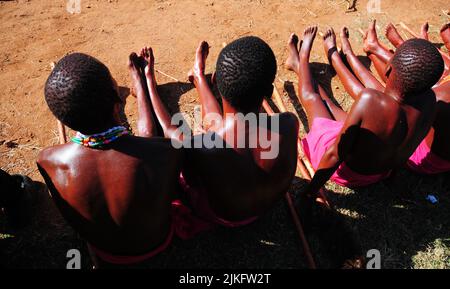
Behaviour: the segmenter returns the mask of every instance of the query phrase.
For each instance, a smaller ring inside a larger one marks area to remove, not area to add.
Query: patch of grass
[[[0,240],[4,240],[14,238],[14,236],[10,234],[6,234],[0,233]]]
[[[328,189],[334,191],[328,195],[335,208],[342,216],[360,239],[363,252],[373,249],[377,249],[381,252],[382,268],[449,268],[450,246],[449,240],[450,224],[448,217],[450,206],[450,192],[448,178],[443,175],[439,176],[419,176],[402,169],[397,177],[403,180],[404,186],[400,188],[393,188],[387,181],[365,188],[354,190],[344,189],[332,184],[327,185]],[[428,193],[438,196],[439,202],[433,205],[426,200]]]
[[[450,269],[450,239],[437,239],[425,249],[427,250],[418,252],[412,259],[414,269]]]

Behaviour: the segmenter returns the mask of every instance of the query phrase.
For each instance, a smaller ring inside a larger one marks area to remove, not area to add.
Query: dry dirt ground
[[[57,143],[55,120],[46,106],[43,94],[44,83],[50,71],[50,64],[71,52],[82,52],[95,56],[108,66],[124,92],[128,93],[129,79],[126,63],[128,54],[146,45],[154,47],[157,69],[177,79],[180,83],[162,74],[157,75],[161,93],[173,112],[178,110],[191,113],[198,103],[197,94],[186,81],[186,75],[192,64],[196,47],[200,40],[207,40],[211,46],[207,72],[213,72],[216,58],[223,44],[245,35],[256,35],[266,40],[275,52],[279,67],[276,85],[284,91],[285,100],[293,112],[302,113],[295,99],[296,78],[282,67],[287,55],[286,42],[291,32],[301,33],[308,24],[318,24],[322,32],[328,25],[338,29],[344,25],[349,26],[351,42],[363,61],[370,65],[361,48],[362,41],[357,29],[366,27],[373,17],[378,20],[380,38],[385,40],[382,32],[388,21],[398,24],[401,20],[417,31],[424,21],[429,21],[431,40],[440,46],[442,42],[438,35],[439,27],[449,21],[449,3],[444,0],[427,1],[413,0],[381,0],[380,13],[367,13],[367,1],[357,1],[357,12],[346,13],[347,1],[257,0],[231,0],[227,1],[207,0],[157,0],[151,1],[103,0],[81,0],[81,14],[69,14],[66,8],[67,0],[19,0],[15,1],[0,1],[0,85],[0,167],[10,173],[26,174],[36,182],[37,199],[33,224],[21,231],[12,231],[6,224],[4,216],[0,215],[0,267],[64,268],[68,248],[82,249],[84,269],[89,266],[84,243],[63,221],[47,196],[35,164],[36,155],[43,148]],[[365,251],[374,248],[380,250],[383,268],[450,268],[450,204],[448,175],[429,178],[420,177],[404,171],[405,186],[403,195],[393,195],[387,185],[382,183],[356,192],[329,184],[328,189],[334,192],[330,196],[341,216],[359,238]],[[170,249],[151,263],[148,267],[184,268],[188,267],[221,268],[305,268],[304,255],[283,201],[278,206],[255,224],[238,230],[220,229],[187,242],[176,241]],[[344,109],[348,109],[352,102],[329,66],[323,51],[321,40],[317,38],[311,59],[316,77]],[[319,267],[333,267],[328,251],[313,233],[310,240]],[[130,97],[125,111],[132,126],[136,124],[136,102]],[[430,192],[439,198],[439,204],[431,205],[424,198]],[[303,182],[297,178],[293,187],[294,192],[302,188]],[[224,244],[218,251],[217,243]]]

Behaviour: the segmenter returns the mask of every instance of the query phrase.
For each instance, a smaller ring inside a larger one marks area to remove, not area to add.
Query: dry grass
[[[425,249],[426,250],[418,252],[413,258],[413,269],[450,269],[450,246],[449,248],[450,239],[437,239]]]

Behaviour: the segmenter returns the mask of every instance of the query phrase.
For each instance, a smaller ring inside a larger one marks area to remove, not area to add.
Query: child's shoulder
[[[60,144],[62,145],[57,145],[44,148],[42,151],[40,151],[37,157],[37,163],[39,164],[43,164],[43,163],[55,161],[55,158],[59,155],[65,150],[67,149],[68,144]]]
[[[371,101],[379,101],[381,96],[382,98],[383,96],[383,100],[385,95],[384,92],[370,88],[364,88],[360,93],[360,100],[364,102]]]

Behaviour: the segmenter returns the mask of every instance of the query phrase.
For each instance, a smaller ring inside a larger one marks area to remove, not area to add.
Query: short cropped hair
[[[120,100],[111,75],[107,67],[97,59],[88,55],[80,53],[73,53],[62,58],[56,65],[47,80],[45,87],[45,99],[51,111],[57,119],[69,127],[77,131],[88,134],[98,133],[105,129],[105,125],[109,124],[113,119],[114,104]]]
[[[411,39],[406,41],[397,48],[392,60],[392,66],[396,71],[399,79],[402,84],[403,92],[406,94],[420,93],[431,88],[435,85],[442,75],[444,68],[444,63],[442,57],[436,47],[431,43],[423,39]]]
[[[243,112],[248,112],[256,109],[260,107],[263,99],[267,94],[271,94],[273,90],[272,84],[275,77],[277,66],[275,57],[273,52],[269,45],[259,38],[252,36],[238,39],[230,43],[221,51],[216,64],[216,81],[219,92],[236,110]]]

